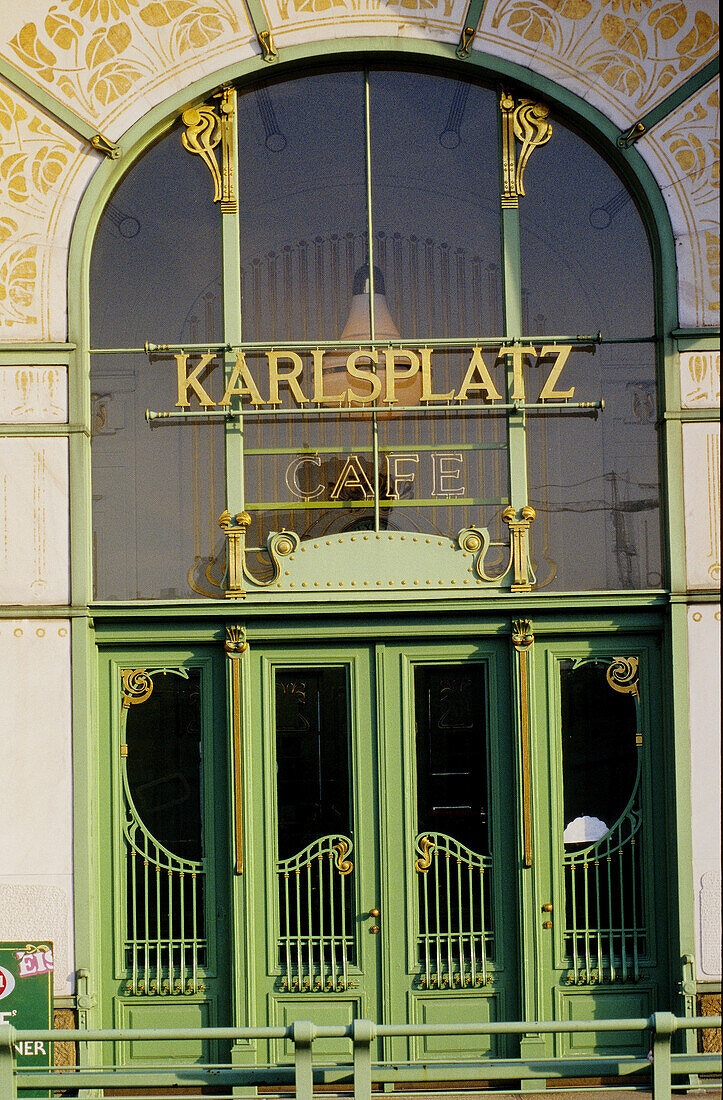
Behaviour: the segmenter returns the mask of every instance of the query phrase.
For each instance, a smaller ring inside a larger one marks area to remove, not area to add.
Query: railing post
[[[354,1081],[354,1100],[371,1100],[371,1086],[372,1082],[371,1069],[371,1045],[376,1033],[375,1025],[370,1021],[363,1019],[354,1019],[352,1026]]]
[[[653,1100],[671,1100],[671,1045],[672,1037],[676,1029],[677,1019],[672,1013],[664,1012],[657,1012],[652,1015],[653,1039]]]
[[[14,1074],[14,1055],[13,1042],[15,1035],[15,1029],[9,1025],[1,1025],[0,1030],[0,1096],[9,1100],[17,1100],[17,1092]]]
[[[291,1025],[292,1037],[295,1049],[295,1084],[296,1100],[313,1100],[312,1043],[317,1032],[314,1024],[308,1021],[296,1021]]]

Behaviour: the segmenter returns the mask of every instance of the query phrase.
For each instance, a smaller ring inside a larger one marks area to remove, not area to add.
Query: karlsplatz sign
[[[465,371],[456,387],[440,393],[436,388],[432,347],[414,349],[390,347],[379,350],[357,348],[344,355],[337,351],[310,349],[310,371],[298,351],[277,349],[253,353],[254,369],[249,366],[245,351],[239,350],[228,374],[225,389],[218,402],[211,393],[205,375],[217,354],[213,352],[202,354],[194,365],[189,365],[189,352],[175,353],[177,373],[177,410],[188,411],[193,403],[205,410],[229,409],[235,397],[257,409],[282,405],[281,390],[284,386],[298,408],[315,407],[370,409],[406,404],[413,383],[416,400],[426,406],[503,403],[503,396],[491,373],[499,360],[511,362],[512,384],[509,399],[514,402],[526,402],[526,368],[537,361],[550,363],[537,399],[540,404],[571,401],[576,386],[564,386],[561,377],[574,344],[549,344],[536,347],[525,345],[503,346],[496,350],[474,345]],[[580,350],[588,350],[590,345],[575,345]]]

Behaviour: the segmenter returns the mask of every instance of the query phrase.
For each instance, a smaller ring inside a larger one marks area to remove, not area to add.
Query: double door
[[[329,1025],[364,1017],[380,1022],[443,1024],[518,1019],[567,1019],[648,1014],[658,1003],[664,969],[665,905],[656,905],[649,855],[662,822],[650,790],[651,739],[661,731],[655,713],[656,648],[639,640],[620,657],[618,643],[568,639],[533,644],[522,632],[515,647],[507,637],[461,642],[272,648],[249,653],[247,711],[253,725],[244,764],[248,881],[239,889],[253,912],[248,941],[255,1016],[259,1023],[286,1024],[298,1018]],[[471,1052],[518,1053],[516,1040],[438,1035],[379,1044],[378,1057],[395,1060],[463,1057]],[[534,1054],[627,1047],[624,1032],[577,1039],[524,1037],[521,1050]],[[319,1042],[319,1055],[343,1055],[344,1044]],[[267,1052],[272,1061],[284,1057],[281,1047]]]
[[[109,655],[103,693],[109,705],[109,756],[102,780],[115,796],[102,802],[99,926],[115,930],[102,945],[103,1022],[157,1027],[225,1023],[276,1025],[306,1018],[324,1026],[366,1017],[379,1022],[442,1025],[474,1021],[640,1017],[673,1005],[665,944],[675,942],[667,914],[676,857],[670,846],[658,648],[654,635],[533,632],[522,624],[486,637],[317,643],[226,645],[124,647]],[[378,1043],[377,1056],[389,1060],[451,1060],[481,1053],[517,1055],[517,1039],[432,1035]],[[522,1037],[523,1054],[630,1051],[628,1033],[603,1032],[594,1036]],[[239,1046],[232,1055],[239,1062],[280,1062],[290,1053],[280,1044]],[[346,1043],[318,1041],[319,1057],[347,1058]],[[139,1048],[138,1058],[167,1057]]]

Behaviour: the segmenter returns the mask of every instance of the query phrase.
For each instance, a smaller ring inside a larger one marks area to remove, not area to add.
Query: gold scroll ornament
[[[218,111],[212,103],[186,109],[181,116],[186,129],[181,135],[182,144],[188,152],[200,156],[210,171],[214,185],[213,202],[219,202],[222,213],[235,213],[237,209],[237,198],[235,184],[234,141],[233,129],[236,115],[236,92],[234,88],[225,88],[221,90]],[[221,144],[221,161],[220,167],[214,150]]]
[[[518,196],[525,196],[523,180],[524,172],[532,151],[550,140],[552,133],[552,126],[548,119],[549,109],[546,105],[527,99],[522,99],[517,102],[509,93],[503,91],[500,101],[500,108],[502,113],[503,171],[503,185],[501,204],[503,208],[516,208],[518,204]],[[515,138],[521,143],[519,158],[517,158]]]
[[[230,662],[234,784],[234,825],[235,847],[235,873],[240,874],[243,870],[243,815],[241,723],[241,693],[240,658],[248,647],[244,627],[237,625],[231,625],[226,628],[225,650]]]
[[[535,641],[530,620],[519,619],[512,622],[512,642],[517,655],[519,679],[520,752],[522,776],[523,853],[523,865],[527,868],[532,867],[531,788],[530,762],[529,693],[528,652]]]

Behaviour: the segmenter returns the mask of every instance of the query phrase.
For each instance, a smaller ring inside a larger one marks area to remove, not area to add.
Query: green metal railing
[[[721,1028],[721,1016],[679,1018],[668,1012],[656,1012],[650,1018],[548,1022],[537,1021],[453,1024],[378,1025],[359,1018],[349,1025],[318,1026],[309,1021],[296,1021],[289,1026],[248,1028],[61,1030],[57,1031],[17,1030],[7,1025],[0,1027],[0,1097],[4,1100],[18,1100],[27,1090],[153,1089],[183,1086],[204,1095],[228,1096],[232,1088],[274,1083],[294,1085],[297,1100],[312,1100],[315,1082],[353,1084],[354,1100],[371,1100],[372,1082],[445,1081],[540,1081],[543,1090],[548,1079],[591,1077],[618,1077],[627,1089],[638,1084],[649,1088],[651,1073],[653,1100],[670,1100],[674,1076],[680,1076],[684,1087],[690,1074],[721,1073],[720,1055],[672,1053],[672,1037],[681,1030]],[[579,1058],[480,1059],[457,1062],[380,1063],[374,1056],[374,1041],[390,1037],[467,1036],[631,1032],[650,1033],[652,1069],[649,1059],[627,1055]],[[293,1064],[250,1067],[219,1063],[136,1067],[114,1064],[98,1067],[39,1069],[17,1069],[14,1045],[30,1041],[122,1044],[143,1041],[156,1043],[160,1052],[164,1044],[200,1040],[205,1042],[262,1041],[285,1041],[293,1044]],[[314,1041],[339,1038],[351,1044],[351,1061],[343,1066],[314,1060]]]

